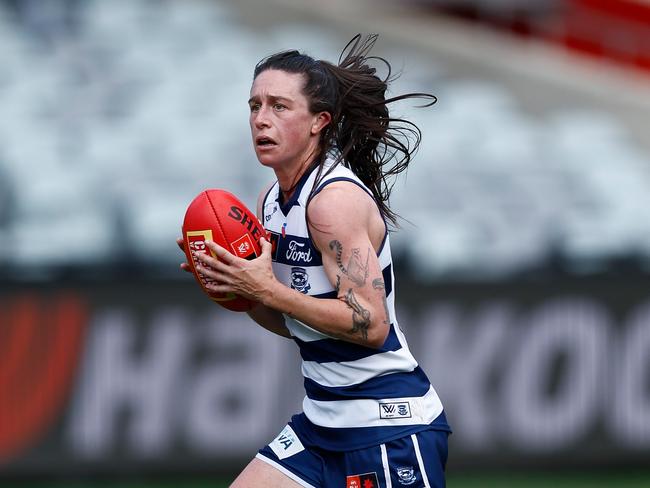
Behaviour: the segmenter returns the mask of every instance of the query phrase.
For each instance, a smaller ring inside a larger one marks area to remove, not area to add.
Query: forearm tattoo
[[[364,340],[368,340],[368,331],[370,324],[370,312],[361,305],[356,298],[352,289],[350,288],[346,294],[342,299],[352,310],[352,316],[353,326],[349,333],[353,334],[360,333]]]
[[[358,248],[353,248],[347,267],[344,266],[342,262],[342,257],[343,247],[340,241],[336,240],[332,240],[329,244],[330,249],[336,251],[336,261],[341,272],[348,276],[351,281],[357,286],[361,286],[365,285],[368,275],[370,248],[368,248],[364,264],[361,257],[361,250]]]

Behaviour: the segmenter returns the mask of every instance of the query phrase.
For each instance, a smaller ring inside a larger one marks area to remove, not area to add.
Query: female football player
[[[337,65],[294,51],[281,52],[261,60],[255,68],[249,101],[252,141],[259,163],[273,170],[277,180],[261,193],[257,207],[258,216],[269,233],[271,242],[261,239],[262,255],[253,260],[240,259],[214,243],[208,243],[217,258],[201,254],[199,272],[215,280],[212,291],[233,292],[259,303],[248,313],[260,325],[297,343],[301,355],[305,389],[303,412],[293,416],[275,439],[262,449],[235,480],[232,487],[284,488],[301,486],[326,488],[433,487],[443,487],[449,429],[439,396],[411,353],[396,319],[394,297],[395,287],[387,225],[396,223],[396,216],[388,206],[392,176],[406,169],[420,140],[420,130],[410,122],[389,116],[388,103],[405,98],[425,98],[427,107],[435,102],[433,95],[412,93],[389,99],[385,95],[390,78],[390,66],[384,59],[368,56],[377,36],[357,36],[345,47]],[[378,59],[388,65],[388,75],[383,80],[369,63]]]

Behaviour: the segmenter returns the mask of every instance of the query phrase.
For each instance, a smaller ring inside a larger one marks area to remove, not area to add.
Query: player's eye
[[[260,109],[260,104],[258,103],[253,103],[249,105],[250,107],[250,111],[253,112],[258,112]]]
[[[286,106],[280,103],[275,103],[273,106],[274,109],[280,111],[286,109]]]

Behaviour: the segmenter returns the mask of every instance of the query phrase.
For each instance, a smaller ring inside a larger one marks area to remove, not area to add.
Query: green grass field
[[[447,488],[625,488],[650,488],[650,472],[644,473],[618,471],[615,473],[574,473],[550,474],[533,472],[529,473],[504,474],[484,474],[476,473],[464,475],[448,475]],[[54,483],[42,482],[19,483],[5,482],[0,483],[3,488],[227,488],[229,482],[222,480],[203,479],[183,481],[179,479],[164,481],[147,481],[113,482],[109,481],[87,482],[58,482]]]

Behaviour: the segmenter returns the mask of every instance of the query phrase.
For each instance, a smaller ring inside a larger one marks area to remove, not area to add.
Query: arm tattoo
[[[352,316],[353,326],[349,333],[360,333],[365,341],[368,339],[368,331],[370,324],[370,312],[362,307],[354,295],[353,290],[350,288],[346,294],[342,299],[352,310]]]
[[[359,248],[353,248],[352,253],[346,269],[342,262],[342,253],[343,247],[340,241],[336,240],[332,240],[329,244],[330,250],[336,250],[336,261],[341,272],[348,276],[350,280],[358,286],[362,286],[365,285],[368,275],[370,248],[368,248],[365,263],[362,262],[361,251]]]
[[[330,249],[332,250],[336,249],[336,261],[339,268],[344,274],[347,274],[347,270],[343,267],[341,258],[342,256],[342,244],[337,240],[332,240],[329,244]]]
[[[387,298],[385,294],[386,293],[382,293],[382,299],[386,318],[383,321],[383,323],[388,325],[390,320],[389,309],[388,310]],[[377,290],[385,290],[385,286],[384,281],[380,278],[375,278],[372,283],[373,288]]]
[[[337,295],[337,297],[340,290],[340,275],[337,275],[336,278],[337,278],[335,287]]]

